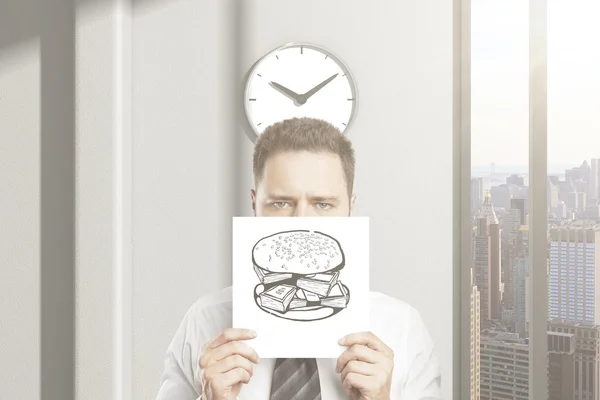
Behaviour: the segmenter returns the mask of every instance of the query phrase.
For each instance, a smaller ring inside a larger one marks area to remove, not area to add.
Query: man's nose
[[[297,217],[309,217],[314,216],[311,208],[310,205],[305,202],[298,202],[295,208],[292,216]]]

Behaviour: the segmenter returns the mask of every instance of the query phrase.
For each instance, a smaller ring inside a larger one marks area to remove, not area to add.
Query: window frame
[[[529,114],[529,184],[528,193],[530,208],[529,235],[529,260],[530,270],[529,291],[531,308],[530,313],[530,338],[529,345],[530,359],[529,372],[530,376],[529,391],[530,399],[548,398],[547,365],[548,350],[547,341],[548,290],[548,281],[546,271],[547,245],[547,165],[547,0],[529,0],[529,93],[530,97]]]
[[[529,292],[531,308],[529,312],[529,399],[548,398],[547,377],[547,354],[548,279],[546,273],[547,243],[547,216],[546,211],[547,197],[547,0],[529,0],[529,183],[528,194],[530,206],[529,231],[529,263],[530,267]],[[471,205],[471,51],[471,0],[454,0],[454,60],[453,85],[454,89],[453,106],[454,202],[454,268],[455,278],[453,283],[454,295],[454,358],[453,391],[455,399],[470,399],[470,357],[471,231],[470,209]]]

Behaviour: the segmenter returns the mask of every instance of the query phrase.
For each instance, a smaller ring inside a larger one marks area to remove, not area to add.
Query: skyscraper
[[[586,208],[586,218],[590,219],[591,220],[596,220],[600,219],[600,205],[599,205],[595,203],[593,204],[588,204]]]
[[[557,218],[562,220],[567,218],[567,205],[562,201],[561,200],[558,204],[558,205],[556,208],[556,212]]]
[[[591,201],[599,199],[600,179],[600,159],[594,158],[591,160],[591,164],[590,181],[588,187],[589,191],[588,193],[588,197]]]
[[[558,184],[558,190],[559,200],[562,201],[569,206],[569,194],[573,192],[576,192],[575,188],[572,182],[570,181],[559,181]]]
[[[597,307],[597,299],[600,299],[600,285],[596,284],[598,263],[600,247],[600,231],[597,227],[584,225],[578,226],[574,225],[567,227],[556,227],[550,229],[549,281],[549,306],[548,315],[550,319],[562,318],[579,322],[593,323],[600,322],[600,307]]]
[[[529,346],[525,340],[519,338],[517,334],[513,333],[482,332],[481,341],[480,366],[481,370],[480,399],[485,400],[507,399],[514,400],[529,400]]]
[[[488,317],[489,319],[498,320],[501,318],[501,272],[500,268],[501,260],[501,230],[499,224],[489,224],[490,246],[489,284],[489,306]]]
[[[496,320],[500,319],[501,313],[501,294],[500,290],[501,280],[500,275],[501,253],[500,237],[501,233],[499,222],[494,210],[490,195],[488,193],[483,203],[480,216],[477,220],[477,229],[474,242],[474,268],[475,282],[480,292],[481,314],[481,318],[487,320],[493,319]]]
[[[476,178],[471,178],[471,208],[472,212],[478,211],[483,202],[484,196],[484,183],[483,178]]]
[[[519,186],[524,186],[524,178],[519,176],[515,174],[512,174],[512,175],[506,178],[506,183],[509,184],[513,184]]]
[[[515,255],[513,275],[514,283],[514,299],[515,321],[515,332],[522,337],[527,337],[528,333],[528,316],[527,312],[529,309],[528,286],[529,282],[528,237],[528,228],[523,226],[518,236],[515,246]]]
[[[555,332],[548,331],[548,400],[571,400],[575,398],[573,377],[575,366],[575,335],[571,333]]]
[[[586,193],[582,192],[578,192],[580,193],[577,193],[577,211],[582,215],[585,213],[587,204],[587,200]]]
[[[515,254],[516,249],[515,245],[522,223],[521,213],[524,212],[524,199],[512,199],[511,204],[512,208],[508,211],[503,220],[502,237],[502,256],[501,263],[502,273],[501,277],[504,284],[503,301],[503,312],[511,312],[514,317],[514,278],[513,274],[514,270]]]
[[[557,206],[559,202],[559,188],[557,184],[550,178],[547,185],[547,198],[548,212],[552,213],[555,212]]]
[[[566,203],[569,211],[577,211],[578,209],[578,202],[579,196],[578,198],[577,192],[571,192],[567,194],[567,199]]]
[[[591,169],[589,165],[585,159],[581,165],[581,166],[569,169],[565,171],[565,180],[575,182],[579,181],[580,182],[589,182],[591,174]]]
[[[588,184],[586,180],[580,179],[581,180],[573,181],[573,185],[575,189],[575,192],[580,193],[580,192],[587,193],[588,191]]]
[[[520,219],[520,225],[526,225],[525,203],[525,199],[519,198],[515,198],[511,199],[511,209],[517,209],[521,212],[519,213]]]
[[[511,199],[513,195],[518,189],[517,185],[499,184],[501,185],[491,187],[490,190],[491,199],[496,206],[500,208],[509,209],[510,205]]]
[[[549,320],[548,329],[549,371],[548,375],[549,395],[549,400],[583,400],[600,398],[600,326],[595,324],[576,323],[569,320]]]
[[[502,302],[502,311],[513,310],[514,312],[514,270],[515,258],[514,241],[511,242],[503,240],[501,246],[502,250],[501,269],[501,276],[503,285]]]
[[[473,267],[475,284],[480,293],[480,311],[481,319],[488,320],[489,318],[489,271],[491,262],[490,259],[491,238],[488,231],[488,220],[481,217],[477,219],[477,228],[474,240],[474,263]]]
[[[471,284],[470,307],[470,360],[470,400],[480,400],[480,295],[476,285],[473,282],[473,273],[471,269]]]

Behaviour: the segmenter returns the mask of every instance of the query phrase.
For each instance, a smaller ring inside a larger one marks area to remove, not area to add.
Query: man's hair
[[[352,195],[355,165],[355,155],[351,142],[333,125],[323,120],[310,118],[293,118],[270,125],[258,138],[255,145],[253,157],[253,170],[254,178],[256,185],[262,178],[265,165],[268,158],[280,153],[289,152],[305,151],[319,153],[331,153],[339,156],[344,172],[349,195]]]

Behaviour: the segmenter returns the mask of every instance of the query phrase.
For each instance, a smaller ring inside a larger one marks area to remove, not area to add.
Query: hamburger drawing
[[[255,288],[254,296],[257,306],[266,312],[278,317],[300,321],[309,321],[327,318],[346,308],[350,299],[350,290],[340,279],[340,274],[345,265],[345,256],[339,241],[323,232],[304,230],[295,230],[275,233],[259,240],[252,249],[252,261],[254,270],[260,282]]]

